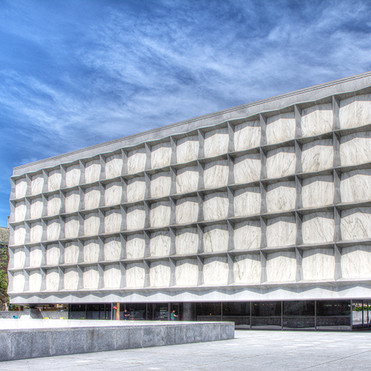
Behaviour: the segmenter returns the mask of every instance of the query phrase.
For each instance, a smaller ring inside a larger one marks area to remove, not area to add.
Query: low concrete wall
[[[42,319],[43,317],[39,310],[37,309],[25,309],[22,311],[0,311],[0,319],[13,319],[15,315],[19,319]]]
[[[234,339],[234,323],[230,322],[141,322],[91,321],[37,320],[26,321],[20,320],[0,320],[0,361],[83,353],[157,346]],[[27,327],[26,322],[32,322]]]

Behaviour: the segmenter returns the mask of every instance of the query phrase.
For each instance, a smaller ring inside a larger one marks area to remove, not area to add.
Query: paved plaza
[[[213,342],[137,349],[43,358],[5,362],[0,363],[0,370],[25,371],[32,370],[79,370],[83,371],[104,370],[238,370],[350,370],[371,370],[371,332],[339,332],[249,331],[236,331],[236,337],[232,340]]]

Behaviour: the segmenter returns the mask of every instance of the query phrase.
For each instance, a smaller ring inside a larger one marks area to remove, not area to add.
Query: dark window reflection
[[[233,321],[238,328],[248,328],[250,324],[250,302],[227,302],[223,304],[223,320],[228,321]]]
[[[330,328],[336,328],[340,329],[350,326],[350,317],[351,309],[349,300],[342,301],[317,301],[317,327]]]
[[[281,328],[281,302],[256,302],[252,304],[252,315],[251,324],[253,328],[273,328],[277,329]]]
[[[283,320],[283,328],[315,328],[315,305],[314,301],[290,301],[288,302],[284,302],[283,307],[284,307]]]
[[[196,306],[196,310],[197,320],[200,321],[217,321],[221,320],[221,304],[220,302],[218,303],[197,303]]]

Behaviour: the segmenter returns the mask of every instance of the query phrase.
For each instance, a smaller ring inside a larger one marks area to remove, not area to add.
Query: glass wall
[[[339,301],[317,301],[316,306],[316,325],[317,329],[335,329],[340,330],[345,329],[349,329],[351,325],[351,311],[350,300],[343,300]]]
[[[283,329],[315,329],[315,301],[288,301],[283,303]]]
[[[245,329],[250,328],[250,302],[226,302],[222,304],[222,321],[231,321],[235,322],[235,327],[241,329]]]
[[[221,311],[222,303],[218,302],[212,303],[196,303],[196,320],[199,321],[220,321],[221,319]]]
[[[282,307],[280,300],[275,302],[253,302],[252,304],[251,323],[251,327],[257,329],[264,329],[268,328],[275,329],[281,329],[281,305]]]
[[[353,301],[352,304],[352,324],[353,328],[358,329],[371,327],[370,321],[371,319],[371,300],[361,300],[357,301]]]

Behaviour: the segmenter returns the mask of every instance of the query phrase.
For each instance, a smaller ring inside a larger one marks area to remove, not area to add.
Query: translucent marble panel
[[[289,175],[294,174],[296,169],[296,156],[294,147],[284,147],[273,150],[267,152],[266,167],[267,178],[274,178],[283,177]]]
[[[296,227],[295,218],[290,216],[283,216],[275,218],[269,219],[267,222],[266,236],[267,242],[267,246],[270,247],[294,245],[296,241]]]
[[[64,272],[64,289],[67,290],[76,290],[78,289],[79,279],[79,274],[77,270],[77,268],[66,268]]]
[[[126,247],[126,255],[128,259],[136,259],[143,258],[145,254],[145,250],[146,242],[145,238],[143,234],[133,234],[135,235],[131,235],[127,236]]]
[[[172,182],[170,174],[167,172],[160,172],[162,173],[158,173],[151,176],[150,189],[150,196],[153,198],[166,196],[170,195],[171,187]]]
[[[26,216],[26,205],[24,201],[22,201],[15,204],[14,213],[14,221],[16,222],[24,220]]]
[[[304,250],[303,253],[302,266],[303,280],[305,281],[334,280],[335,266],[335,261],[333,249],[314,249],[312,250]]]
[[[199,237],[198,232],[196,228],[183,228],[185,229],[180,229],[176,231],[175,244],[176,250],[176,254],[182,255],[189,254],[196,254],[198,251],[199,241]]]
[[[227,161],[221,160],[205,164],[204,171],[204,188],[213,188],[222,187],[228,184],[229,167]]]
[[[170,251],[171,241],[170,236],[168,232],[164,232],[160,232],[152,233],[150,239],[150,252],[151,256],[168,256],[170,255]]]
[[[330,242],[334,240],[335,227],[335,223],[333,217],[333,212],[317,212],[314,214],[303,215],[302,231],[303,243],[308,244]]]
[[[241,189],[234,191],[234,216],[245,216],[252,215],[260,213],[261,205],[261,195],[259,187],[248,187]]]
[[[25,196],[27,191],[27,183],[26,179],[20,179],[16,181],[15,186],[15,196],[16,198],[20,198]]]
[[[198,170],[196,166],[192,167],[177,170],[176,181],[176,192],[179,193],[183,193],[196,191],[198,188],[199,178],[199,174]]]
[[[332,204],[334,199],[334,188],[333,179],[331,175],[326,176],[317,176],[312,178],[304,179],[302,186],[302,205],[304,208],[319,207],[327,205]]]
[[[122,192],[123,192],[121,183],[119,182],[112,182],[114,183],[110,183],[105,186],[104,197],[106,207],[107,206],[120,204],[122,201]]]
[[[120,266],[119,264],[112,264],[105,266],[104,273],[104,288],[120,288],[121,282],[121,275],[122,277]]]
[[[192,161],[197,159],[198,158],[199,148],[199,141],[197,136],[192,136],[190,137],[182,138],[177,141],[176,152],[176,157],[177,163],[183,163]]]
[[[357,127],[365,125],[370,124],[371,110],[371,94],[363,95],[351,97],[340,101],[340,107],[339,114],[340,128],[344,129],[347,128]]]
[[[101,164],[99,159],[95,159],[97,160],[90,161],[85,164],[85,183],[92,183],[98,181],[100,178],[101,168]]]
[[[106,179],[117,177],[121,175],[123,166],[123,159],[121,155],[122,154],[115,154],[106,158],[105,169],[105,173]]]
[[[94,213],[89,214],[85,215],[84,220],[84,235],[87,236],[92,235],[96,235],[99,233],[100,221],[98,214]]]
[[[257,147],[260,145],[261,137],[261,127],[259,121],[249,121],[235,126],[234,131],[234,151],[240,151],[251,148]]]
[[[341,137],[340,150],[340,158],[342,166],[362,164],[364,163],[371,162],[371,132],[366,132],[362,133],[357,133]]]
[[[302,150],[301,162],[302,164],[302,172],[314,172],[319,171],[333,167],[334,150],[332,144],[332,140],[320,140],[318,141],[311,142],[303,145]]]
[[[134,202],[142,200],[145,198],[145,192],[146,186],[145,182],[144,177],[138,177],[140,178],[136,178],[128,180],[127,189],[127,201],[130,202]]]
[[[371,264],[371,250],[370,246],[353,246],[351,247],[344,247],[342,250],[341,261],[342,277],[348,279],[371,279],[371,272],[370,268]]]
[[[60,238],[60,232],[61,228],[60,224],[59,219],[54,219],[56,220],[49,220],[47,224],[47,240],[56,240]]]
[[[277,143],[289,140],[295,138],[295,131],[296,127],[295,118],[294,112],[290,112],[286,113],[282,113],[268,118],[266,128],[267,144]]]
[[[170,283],[170,263],[166,261],[161,261],[159,262],[154,262],[150,264],[150,283],[151,287],[169,287]]]
[[[25,277],[23,273],[24,272],[15,272],[13,276],[13,287],[12,291],[15,292],[24,292],[25,281]]]
[[[226,192],[218,192],[204,196],[203,211],[204,220],[213,220],[224,219],[228,217],[229,200]]]
[[[100,248],[98,240],[86,240],[88,241],[84,241],[83,252],[83,258],[84,262],[88,263],[99,262]]]
[[[62,176],[59,170],[52,170],[54,171],[50,171],[48,175],[48,191],[51,191],[60,189],[61,185]]]
[[[291,210],[295,209],[296,201],[296,193],[295,182],[279,182],[274,184],[269,184],[267,187],[266,202],[267,200],[267,212],[274,212]]]
[[[185,259],[176,261],[175,273],[176,285],[179,286],[197,286],[198,280],[198,264],[196,259]]]
[[[38,292],[41,290],[42,278],[41,274],[39,270],[35,271],[31,271],[29,277],[29,291],[34,292]]]
[[[229,234],[228,229],[226,225],[215,225],[211,226],[206,226],[204,229],[203,239],[204,245],[204,252],[219,252],[228,250],[228,246]]]
[[[371,208],[367,207],[361,208],[356,208],[348,210],[343,210],[341,213],[341,232],[342,240],[358,240],[367,239],[371,238]]]
[[[145,148],[141,148],[139,149],[133,150],[128,153],[127,164],[127,170],[129,174],[139,172],[145,170],[146,162],[146,153]]]
[[[25,227],[22,225],[18,226],[17,225],[14,229],[14,244],[16,245],[20,245],[25,243],[26,231]]]
[[[239,284],[259,284],[261,280],[261,265],[260,256],[256,254],[248,254],[246,255],[236,256],[233,269],[234,275],[234,283]]]
[[[97,289],[99,285],[99,272],[97,267],[89,267],[84,269],[83,274],[83,288],[86,289]]]
[[[242,250],[259,249],[261,244],[261,230],[260,221],[250,220],[252,221],[247,221],[234,224],[234,249],[238,250]]]
[[[162,143],[152,146],[151,151],[151,166],[153,169],[162,167],[167,166],[170,164],[171,160],[171,156],[172,150],[170,142],[165,142],[167,143]]]
[[[15,249],[14,252],[13,268],[22,268],[25,266],[26,254],[24,249],[22,248],[18,249]]]
[[[204,153],[205,157],[210,157],[219,155],[228,152],[229,139],[228,128],[220,128],[215,130],[209,131],[205,133],[204,146]]]
[[[65,200],[65,209],[66,213],[70,213],[75,212],[79,210],[80,200],[80,195],[78,190],[73,190],[75,191],[68,192],[66,193]]]
[[[47,246],[46,251],[46,264],[51,266],[52,265],[58,265],[60,260],[60,256],[61,252],[59,248],[58,244],[51,244]]]
[[[295,252],[278,252],[267,254],[266,269],[267,281],[272,282],[280,282],[295,281],[296,277],[296,263]]]
[[[126,269],[126,286],[130,288],[140,288],[144,287],[145,279],[145,268],[144,263],[141,263],[137,262],[139,263],[127,264]]]
[[[46,290],[49,291],[58,291],[59,287],[59,282],[60,278],[59,273],[57,269],[50,269],[46,271],[46,278],[45,276],[46,283]]]
[[[75,264],[78,262],[79,252],[79,247],[76,242],[71,242],[73,243],[66,243],[64,250],[64,263],[67,264]]]
[[[59,195],[52,195],[47,198],[47,215],[50,216],[59,214],[61,207],[61,199]]]
[[[30,242],[33,243],[39,242],[42,241],[43,233],[43,227],[41,222],[35,222],[37,223],[32,223],[30,227]]]
[[[228,285],[228,275],[229,271],[228,267],[227,258],[223,257],[213,257],[204,259],[203,274],[204,285]]]
[[[360,169],[358,170],[352,171],[342,174],[341,177],[340,192],[341,190],[341,201],[345,203],[350,202],[358,202],[367,201],[371,200],[371,175],[369,170],[365,169]]]
[[[247,154],[247,155],[236,157],[234,161],[234,166],[233,170],[234,174],[234,183],[236,184],[245,183],[253,181],[260,179],[261,169],[261,162],[259,154]]]
[[[42,193],[44,184],[44,179],[43,174],[37,174],[31,178],[31,194],[33,195]]]
[[[197,221],[198,219],[199,207],[199,203],[197,197],[188,197],[190,198],[186,198],[177,200],[175,214],[176,212],[176,223],[178,224],[193,223]]]
[[[135,205],[137,206],[129,207],[127,210],[126,221],[128,230],[133,230],[140,229],[144,228],[145,224],[146,213],[144,207],[145,206]]]
[[[104,244],[104,259],[108,261],[119,260],[121,257],[121,252],[122,248],[120,239],[116,237],[112,237],[114,238],[109,238],[105,239]]]
[[[34,199],[31,201],[30,210],[30,215],[32,219],[40,218],[42,216],[43,206],[43,202],[41,198],[37,198],[39,199]]]
[[[333,127],[333,113],[331,104],[320,104],[302,110],[301,125],[302,137],[313,136],[327,132],[331,131]]]
[[[105,213],[104,224],[104,229],[105,233],[111,233],[118,232],[121,230],[122,218],[121,210],[119,209],[116,209],[108,211]]]
[[[151,204],[150,215],[150,226],[153,227],[161,227],[165,226],[170,225],[171,208],[169,202],[168,202],[162,201],[164,202],[159,202]]]
[[[85,189],[84,196],[84,202],[85,210],[94,209],[94,208],[98,208],[100,203],[101,193],[99,186],[96,186]]]
[[[65,219],[65,238],[74,238],[78,236],[79,230],[79,221],[77,217],[75,216],[71,217],[69,217]]]
[[[66,185],[67,187],[71,187],[76,186],[80,184],[81,172],[80,166],[79,164],[75,164],[66,168],[65,173],[65,179]]]

